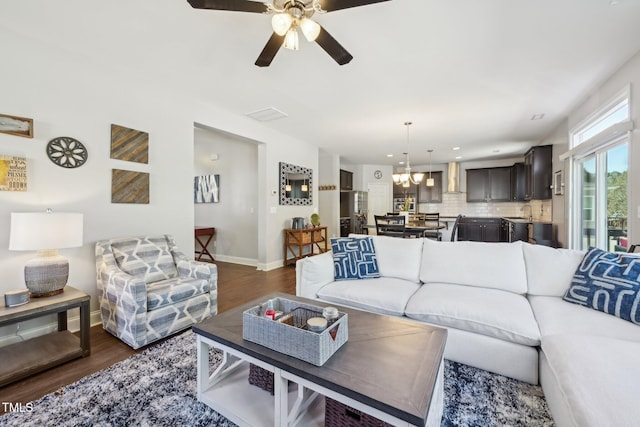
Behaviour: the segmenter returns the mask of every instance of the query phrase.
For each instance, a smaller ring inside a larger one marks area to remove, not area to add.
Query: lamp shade
[[[83,214],[79,213],[36,212],[34,213],[11,213],[11,221],[9,250],[21,251],[26,250],[46,250],[79,247],[83,245]]]

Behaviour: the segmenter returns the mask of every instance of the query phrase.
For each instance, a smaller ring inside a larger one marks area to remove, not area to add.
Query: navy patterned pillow
[[[589,248],[573,277],[571,285],[565,295],[563,300],[578,304],[619,317],[640,325],[640,257],[621,253],[613,253],[594,248]]]
[[[379,278],[380,276],[373,240],[371,237],[359,238],[347,237],[331,238],[331,244],[333,255],[335,280],[347,280],[371,278]]]

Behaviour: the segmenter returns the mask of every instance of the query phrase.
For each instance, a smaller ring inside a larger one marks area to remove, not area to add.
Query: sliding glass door
[[[578,221],[576,221],[577,231],[576,247],[580,249],[587,249],[592,246],[611,251],[626,251],[628,243],[626,238],[627,234],[627,224],[628,202],[627,198],[628,176],[628,145],[625,141],[612,146],[608,146],[575,162],[575,176],[579,178],[576,183],[576,191],[579,208],[575,210]]]

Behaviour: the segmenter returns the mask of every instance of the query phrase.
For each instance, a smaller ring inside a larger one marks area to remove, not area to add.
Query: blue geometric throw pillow
[[[621,253],[613,253],[590,247],[575,273],[570,286],[564,297],[565,301],[578,304],[613,315],[636,324],[640,324],[640,257]]]
[[[361,238],[345,237],[331,239],[331,244],[333,255],[335,280],[347,280],[371,278],[378,278],[380,277],[373,239],[370,237]]]

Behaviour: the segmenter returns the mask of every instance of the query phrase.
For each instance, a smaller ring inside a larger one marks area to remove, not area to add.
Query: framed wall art
[[[27,191],[27,159],[22,157],[0,155],[0,191]]]
[[[198,176],[194,177],[194,203],[219,203],[219,174],[214,175]]]
[[[0,133],[4,133],[14,135],[30,138],[33,138],[33,119],[15,116],[0,114]]]

